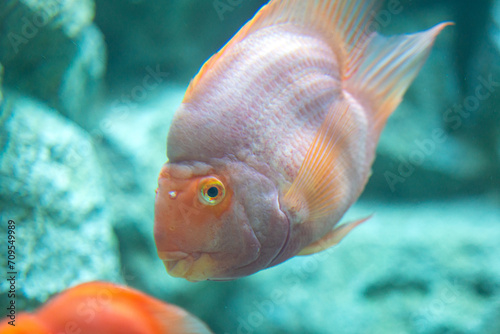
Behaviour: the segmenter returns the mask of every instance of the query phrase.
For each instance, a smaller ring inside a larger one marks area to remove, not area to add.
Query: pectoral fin
[[[328,113],[306,155],[297,176],[284,197],[283,202],[289,209],[299,212],[307,212],[304,221],[312,221],[323,218],[335,212],[345,196],[349,186],[357,175],[355,167],[356,152],[350,149],[359,132],[359,128],[350,110],[351,106],[348,101],[340,100],[332,104]]]
[[[337,244],[354,228],[372,217],[371,215],[359,220],[346,223],[340,225],[336,227],[331,231],[325,235],[320,239],[307,246],[300,251],[297,255],[309,255],[320,252],[329,248]]]

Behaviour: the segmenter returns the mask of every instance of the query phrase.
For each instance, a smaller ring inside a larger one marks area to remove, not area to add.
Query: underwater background
[[[7,304],[7,221],[16,221],[17,310],[32,310],[54,294],[79,283],[99,279],[125,284],[182,307],[201,318],[217,333],[414,333],[423,334],[500,333],[500,0],[389,0],[375,17],[380,31],[389,34],[417,32],[447,20],[456,22],[438,37],[429,59],[382,133],[372,176],[360,200],[347,214],[347,218],[358,218],[374,212],[374,217],[352,232],[340,245],[317,255],[294,258],[281,265],[235,281],[193,283],[169,276],[157,255],[153,237],[153,206],[158,174],[166,158],[166,137],[172,116],[182,99],[185,89],[204,61],[222,46],[267,0],[0,0],[0,8],[0,245],[3,277],[0,281],[0,308]]]

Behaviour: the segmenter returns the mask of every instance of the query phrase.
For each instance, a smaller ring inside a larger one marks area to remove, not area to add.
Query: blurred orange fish
[[[189,86],[182,104],[175,115],[168,134],[168,161],[161,170],[155,205],[155,237],[158,253],[170,274],[193,281],[235,279],[278,264],[296,255],[315,253],[336,244],[351,230],[366,219],[339,225],[340,219],[359,196],[368,180],[377,142],[387,119],[400,103],[405,92],[426,60],[435,38],[448,23],[442,23],[429,30],[411,35],[384,37],[373,31],[373,17],[380,5],[379,1],[353,0],[274,0],[265,6],[216,54],[205,64]]]
[[[87,334],[206,334],[212,333],[201,321],[178,307],[164,303],[145,294],[130,288],[104,282],[92,282],[79,285],[63,292],[53,298],[34,313],[22,313],[17,315],[13,326],[8,323],[11,319],[4,319],[0,326],[0,334],[59,334],[64,333]]]

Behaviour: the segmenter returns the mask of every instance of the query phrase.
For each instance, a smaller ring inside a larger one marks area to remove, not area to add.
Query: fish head
[[[183,277],[190,281],[215,280],[231,280],[254,273],[267,267],[281,249],[286,241],[289,228],[286,217],[279,209],[276,187],[257,173],[239,169],[230,168],[216,169],[209,167],[201,171],[196,167],[181,166],[174,163],[166,163],[160,174],[155,203],[155,240],[159,256],[163,261],[169,274],[175,277]]]

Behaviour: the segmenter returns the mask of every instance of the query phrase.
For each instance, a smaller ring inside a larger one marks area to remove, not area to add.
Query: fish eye
[[[214,177],[208,177],[200,180],[199,191],[199,196],[200,202],[204,204],[213,206],[218,204],[224,199],[225,193],[225,188],[222,182],[218,179]]]
[[[217,197],[218,193],[218,188],[214,186],[210,187],[207,191],[207,195],[211,198],[213,198]]]

